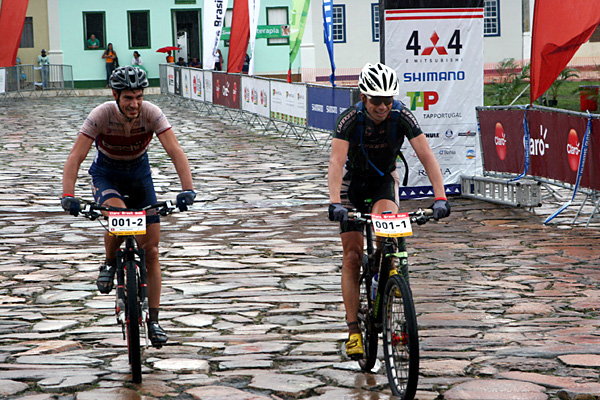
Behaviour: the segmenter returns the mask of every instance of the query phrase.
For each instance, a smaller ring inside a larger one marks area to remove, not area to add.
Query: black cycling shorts
[[[355,209],[363,213],[370,212],[370,206],[364,202],[369,199],[372,200],[370,204],[374,204],[380,200],[390,200],[399,205],[399,177],[396,170],[386,174],[382,177],[377,176],[365,178],[355,177],[351,177],[349,172],[345,172],[341,189],[341,204],[348,209]],[[363,231],[364,224],[350,221],[340,223],[341,233],[353,231]]]

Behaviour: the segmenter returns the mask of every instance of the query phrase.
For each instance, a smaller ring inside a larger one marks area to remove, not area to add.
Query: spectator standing
[[[217,57],[217,61],[215,63],[214,69],[217,71],[222,71],[223,61],[223,57],[220,49],[217,49],[215,55]]]
[[[143,67],[143,61],[139,52],[135,51],[134,50],[133,57],[131,62],[131,66],[136,67],[138,67],[143,70],[146,71],[146,69],[147,68]]]
[[[49,71],[49,58],[46,53],[46,49],[42,49],[41,51],[41,55],[38,55],[38,63],[41,68],[41,72],[43,87],[44,89],[47,88],[47,79]]]
[[[175,58],[172,55],[171,51],[168,51],[166,58],[166,62],[170,64],[174,63],[175,62]]]
[[[98,39],[96,38],[94,34],[91,34],[90,38],[87,41],[87,48],[90,49],[97,49],[100,47],[100,43]]]
[[[113,71],[115,70],[115,62],[117,58],[117,54],[113,49],[112,43],[109,43],[107,47],[102,56],[102,58],[106,60],[106,88],[110,87],[109,86],[109,81]]]
[[[250,57],[248,54],[246,54],[242,69],[242,73],[247,74],[248,74],[249,69]]]

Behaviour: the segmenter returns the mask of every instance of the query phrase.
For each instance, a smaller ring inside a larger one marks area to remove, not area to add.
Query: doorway
[[[195,57],[201,60],[201,45],[200,34],[201,30],[200,17],[200,10],[189,10],[181,11],[177,10],[173,12],[175,40],[177,45],[181,50],[176,51],[176,62],[179,57],[183,57],[185,61],[189,63],[191,59]]]

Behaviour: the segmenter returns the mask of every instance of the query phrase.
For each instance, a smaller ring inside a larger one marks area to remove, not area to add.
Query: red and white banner
[[[217,72],[213,72],[213,95],[212,99],[213,104],[221,105],[233,109],[240,109],[241,80],[239,75],[233,75]]]
[[[600,23],[600,0],[580,0],[575,3],[562,0],[539,0],[535,2],[532,36],[531,61],[530,77],[531,81],[530,102],[532,103],[542,95],[553,83],[560,73],[567,65],[580,46],[588,40]]]
[[[460,7],[461,1],[453,2],[453,8],[435,8],[437,2],[433,1],[424,8],[410,8],[385,11],[385,63],[398,72],[401,91],[399,98],[412,112],[419,122],[440,164],[446,186],[452,194],[459,188],[461,174],[476,175],[481,171],[480,152],[477,136],[476,106],[483,105],[483,2],[477,7]],[[403,150],[410,167],[408,188],[401,190],[401,197],[413,197],[432,194],[430,181],[410,145],[406,140]]]
[[[250,31],[249,30],[249,5],[247,1],[243,0],[238,0],[234,1],[232,18],[231,33],[229,44],[229,50],[227,64],[227,73],[241,73],[247,49]]]
[[[202,61],[204,69],[214,69],[215,62],[219,61],[216,53],[218,46],[225,19],[225,13],[227,9],[228,0],[204,0],[203,5],[203,29],[202,33],[203,43],[203,59]]]
[[[529,109],[527,114],[530,136],[529,156],[530,160],[528,175],[557,180],[575,185],[582,144],[588,121],[586,117],[559,112]],[[523,118],[524,109],[479,109],[478,113],[481,135],[485,171],[503,172],[518,174],[522,173],[525,165]],[[592,123],[592,131],[580,186],[600,190],[600,137],[596,133],[600,132],[600,120],[594,119]]]

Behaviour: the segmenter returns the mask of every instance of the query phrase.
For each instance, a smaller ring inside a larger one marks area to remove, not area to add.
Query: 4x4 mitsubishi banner
[[[402,8],[385,10],[384,41],[385,64],[397,71],[400,82],[400,99],[411,110],[419,122],[440,165],[448,194],[460,193],[460,176],[481,174],[481,155],[477,130],[476,106],[483,105],[483,0],[431,0],[427,1],[409,0],[396,3]],[[409,164],[409,185],[399,191],[402,198],[419,197],[432,194],[431,186],[427,176],[410,145],[405,141],[403,152]]]

